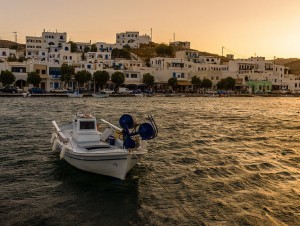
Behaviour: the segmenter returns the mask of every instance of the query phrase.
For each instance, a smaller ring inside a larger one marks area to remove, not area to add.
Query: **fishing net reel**
[[[140,124],[137,123],[136,118],[128,114],[125,114],[120,117],[119,122],[120,125],[123,130],[122,129],[123,140],[123,144],[126,149],[133,149],[138,147],[138,142],[136,138],[139,136],[141,140],[149,140],[153,139],[157,136],[158,132],[158,130],[155,122],[152,116],[148,115],[147,119],[149,120],[149,124],[148,122]]]

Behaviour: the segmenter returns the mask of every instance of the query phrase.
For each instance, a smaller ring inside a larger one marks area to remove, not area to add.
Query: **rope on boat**
[[[193,221],[198,225],[204,225],[199,223],[201,222],[199,222],[184,208],[177,200],[169,191],[153,174],[150,170],[148,166],[146,164],[142,164],[145,165],[147,171],[156,181],[166,192],[177,204],[192,220]],[[135,157],[136,157],[138,161],[142,163],[142,162],[137,156],[134,152],[132,152]]]

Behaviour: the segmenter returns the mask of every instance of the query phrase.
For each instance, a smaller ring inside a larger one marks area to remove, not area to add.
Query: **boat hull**
[[[126,152],[118,154],[115,153],[110,155],[108,154],[89,154],[85,155],[77,153],[69,149],[64,152],[63,158],[71,165],[81,170],[92,173],[108,176],[116,178],[123,180],[125,179],[126,175],[136,164],[138,160],[144,153],[138,151],[133,154],[132,152]],[[61,152],[63,148],[63,144],[57,140],[58,142],[57,149]]]

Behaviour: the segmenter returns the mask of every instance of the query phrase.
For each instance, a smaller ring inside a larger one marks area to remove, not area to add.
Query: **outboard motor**
[[[156,137],[158,133],[157,127],[153,118],[151,115],[148,115],[148,119],[151,123],[145,123],[139,124],[137,123],[135,118],[128,114],[125,114],[120,117],[119,122],[120,125],[123,130],[122,132],[123,136],[123,143],[125,148],[128,149],[132,149],[136,147],[136,142],[133,138],[138,135],[140,136],[142,140],[148,140],[152,139]]]

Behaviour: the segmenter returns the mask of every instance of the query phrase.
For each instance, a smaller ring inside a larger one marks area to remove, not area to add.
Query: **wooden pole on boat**
[[[114,129],[119,131],[122,132],[122,129],[110,123],[103,119],[100,120]]]

